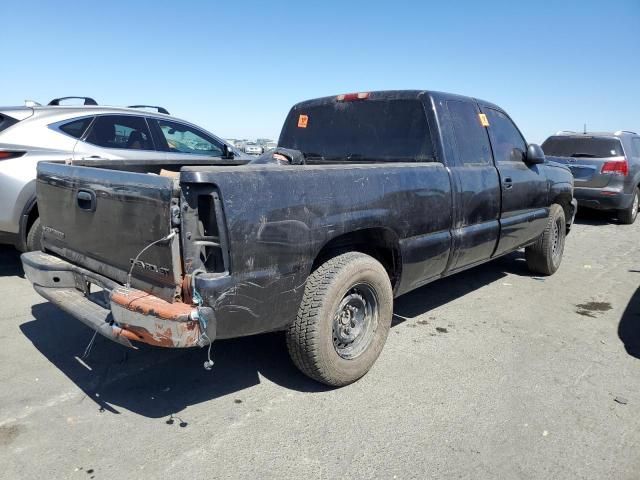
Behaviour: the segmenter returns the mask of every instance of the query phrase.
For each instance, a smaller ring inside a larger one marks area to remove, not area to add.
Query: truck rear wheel
[[[640,194],[639,189],[636,187],[634,190],[634,194],[633,199],[630,205],[627,209],[619,210],[618,213],[618,218],[622,224],[633,224],[635,221],[638,214],[638,210]]]
[[[546,275],[551,275],[556,272],[560,265],[562,258],[564,248],[566,233],[566,225],[564,211],[560,205],[554,204],[550,206],[550,214],[544,231],[535,243],[525,248],[525,256],[528,268],[535,273]]]
[[[307,281],[304,294],[297,317],[287,331],[287,346],[293,362],[303,373],[320,382],[332,386],[344,386],[357,380],[367,373],[381,353],[389,331],[393,312],[393,293],[388,275],[381,263],[369,256],[358,252],[350,252],[335,257],[325,262],[310,275]]]

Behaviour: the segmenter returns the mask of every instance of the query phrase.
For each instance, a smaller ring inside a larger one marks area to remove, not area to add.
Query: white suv
[[[39,161],[58,161],[70,163],[90,164],[94,162],[120,160],[145,164],[152,162],[162,165],[185,163],[227,163],[231,160],[243,163],[250,158],[238,149],[203,129],[185,121],[172,117],[164,108],[140,105],[129,107],[116,107],[98,106],[94,99],[86,97],[66,97],[52,100],[46,107],[30,101],[24,107],[0,107],[0,243],[14,244],[20,251],[40,249],[40,225],[36,200],[36,169]],[[80,99],[84,104],[71,106],[59,104],[70,99]]]

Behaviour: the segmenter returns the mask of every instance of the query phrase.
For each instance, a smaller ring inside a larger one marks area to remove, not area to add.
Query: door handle
[[[96,155],[92,155],[94,156],[82,157],[82,160],[108,160],[104,157],[98,156]]]
[[[80,190],[77,194],[77,204],[79,208],[83,210],[92,212],[96,210],[96,197],[95,192],[87,190]]]
[[[506,190],[507,189],[512,189],[513,185],[513,182],[511,177],[508,177],[504,179],[503,184]]]

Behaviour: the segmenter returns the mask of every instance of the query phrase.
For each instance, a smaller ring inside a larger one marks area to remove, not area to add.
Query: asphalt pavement
[[[604,215],[581,216],[568,238],[561,268],[552,278],[530,275],[520,252],[423,287],[396,300],[394,322],[385,349],[369,374],[351,386],[331,390],[304,377],[290,362],[281,333],[214,343],[214,368],[204,371],[205,350],[128,349],[99,337],[86,359],[82,358],[93,332],[37,295],[23,275],[16,250],[0,248],[0,478],[129,479],[143,478],[210,479],[360,478],[569,479],[640,479],[640,221],[627,227]]]

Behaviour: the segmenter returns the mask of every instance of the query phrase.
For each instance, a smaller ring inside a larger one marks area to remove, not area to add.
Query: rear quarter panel
[[[444,269],[449,252],[451,216],[451,196],[448,174],[443,165],[435,162],[368,165],[293,166],[260,165],[239,167],[184,169],[180,177],[183,190],[194,184],[213,184],[218,188],[223,202],[230,247],[230,276],[227,284],[213,276],[198,275],[197,287],[206,303],[214,307],[218,321],[218,336],[227,337],[245,335],[283,328],[294,319],[301,300],[306,280],[316,257],[326,243],[344,233],[370,228],[387,228],[398,241],[403,259],[402,283],[415,281],[414,277],[428,275],[430,242],[444,245],[436,256],[436,268]]]

